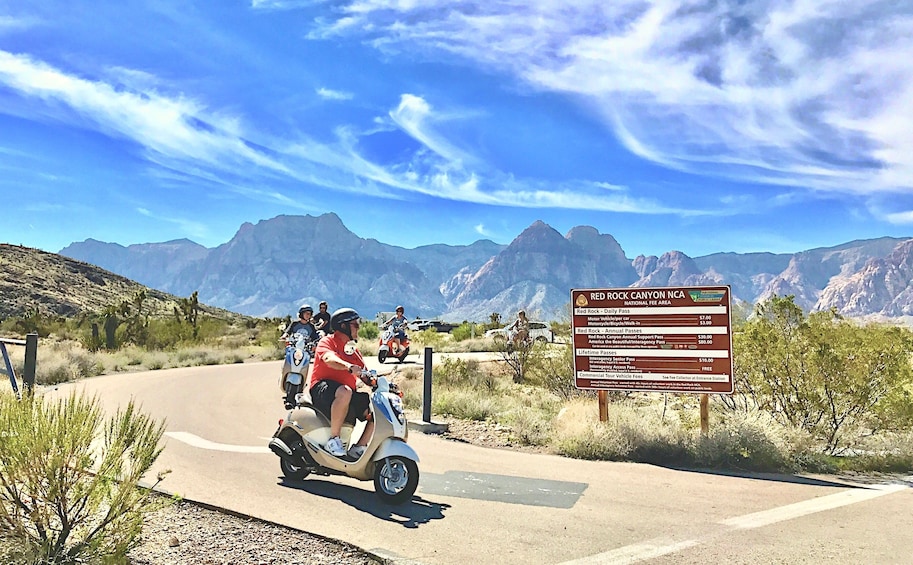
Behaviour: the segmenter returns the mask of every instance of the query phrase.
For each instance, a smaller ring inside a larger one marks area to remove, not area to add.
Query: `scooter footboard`
[[[378,461],[391,456],[401,456],[419,463],[419,457],[412,447],[400,439],[387,438],[374,453],[372,459],[374,461]]]

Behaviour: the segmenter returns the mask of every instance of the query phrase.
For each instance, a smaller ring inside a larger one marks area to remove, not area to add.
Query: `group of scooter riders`
[[[330,436],[324,448],[338,458],[347,454],[340,437],[344,422],[355,425],[357,420],[366,422],[365,429],[356,443],[349,448],[348,455],[356,459],[360,457],[374,431],[374,423],[370,417],[370,397],[366,392],[356,392],[358,378],[370,386],[365,377],[360,377],[366,366],[365,361],[355,345],[360,325],[360,316],[353,308],[342,308],[328,315],[326,302],[320,302],[319,311],[315,316],[311,305],[303,305],[298,312],[299,317],[289,325],[283,333],[283,337],[296,333],[304,335],[306,339],[317,341],[307,384],[313,405],[322,413],[330,417]],[[397,343],[405,334],[406,321],[403,306],[398,306],[394,317],[384,323],[384,327],[392,326],[397,331]]]

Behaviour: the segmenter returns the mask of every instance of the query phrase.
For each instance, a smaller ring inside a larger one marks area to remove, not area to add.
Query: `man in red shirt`
[[[366,392],[355,392],[357,385],[356,377],[366,365],[362,356],[355,346],[359,327],[359,315],[353,308],[342,308],[332,314],[330,324],[332,333],[322,338],[316,348],[308,384],[313,404],[324,414],[330,416],[331,436],[324,448],[336,457],[344,456],[346,452],[339,436],[344,422],[355,425],[356,420],[366,421],[366,427],[358,441],[348,452],[351,457],[358,458],[362,455],[374,429],[374,422],[368,419],[370,398]]]

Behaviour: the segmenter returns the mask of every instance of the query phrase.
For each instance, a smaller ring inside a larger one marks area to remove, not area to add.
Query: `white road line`
[[[718,524],[734,529],[749,529],[761,527],[815,513],[833,509],[905,490],[908,485],[869,485],[764,511],[757,512],[720,521]],[[561,565],[629,565],[680,551],[700,544],[721,534],[717,532],[703,537],[690,540],[676,540],[669,538],[656,538],[643,542],[622,547],[606,552],[562,563]]]
[[[177,440],[194,447],[211,450],[240,453],[272,453],[267,446],[244,446],[216,443],[187,432],[165,432],[164,436]]]
[[[747,529],[760,527],[779,522],[864,501],[907,489],[906,485],[871,485],[865,487],[857,488],[780,507],[732,518],[718,522],[724,525],[739,529]]]
[[[698,540],[676,541],[670,538],[655,538],[647,541],[618,548],[611,551],[571,561],[565,562],[559,565],[600,565],[604,564],[619,565],[627,565],[677,552],[702,543]]]

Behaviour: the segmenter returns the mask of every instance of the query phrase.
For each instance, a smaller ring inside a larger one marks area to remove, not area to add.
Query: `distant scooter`
[[[284,396],[284,403],[286,410],[295,407],[295,396],[303,391],[304,384],[316,344],[321,335],[317,335],[315,339],[308,339],[304,334],[294,333],[285,338],[286,348],[285,358],[279,381],[279,387]]]
[[[384,376],[377,376],[376,371],[362,371],[360,375],[361,380],[372,387],[370,407],[375,426],[373,434],[362,455],[357,460],[348,455],[334,456],[323,448],[331,436],[329,418],[311,404],[309,393],[303,392],[297,396],[297,406],[289,411],[285,418],[279,420],[279,426],[269,443],[269,447],[280,459],[280,467],[284,478],[301,481],[311,473],[325,476],[334,475],[345,475],[362,481],[373,480],[377,496],[388,504],[401,504],[410,501],[419,483],[418,455],[407,443],[408,429],[399,388]],[[345,447],[354,445],[353,426],[345,423],[339,435]]]
[[[391,327],[387,327],[382,333],[379,340],[378,349],[378,360],[382,365],[388,357],[396,357],[401,364],[409,354],[410,342],[407,335],[400,340],[400,347],[398,351],[394,351],[395,343],[394,344],[395,334],[395,330]]]

